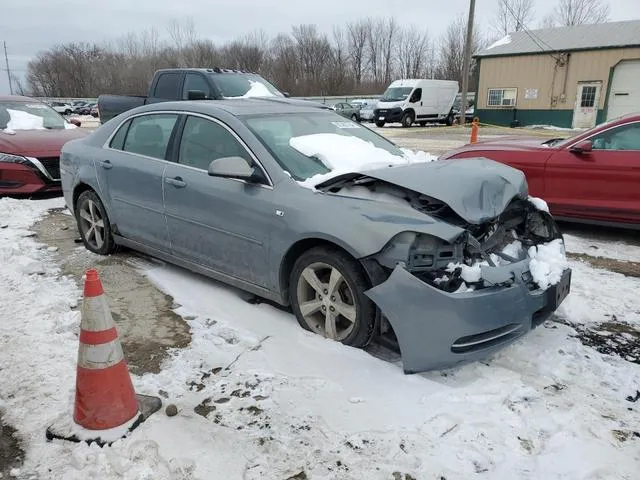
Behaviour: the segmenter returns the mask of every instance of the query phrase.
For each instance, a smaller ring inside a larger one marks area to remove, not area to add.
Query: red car
[[[74,121],[69,122],[47,105],[32,98],[20,96],[0,96],[0,195],[25,196],[48,192],[61,192],[59,159],[62,146],[68,141],[86,136],[89,132],[76,128],[80,122]]]
[[[467,145],[443,155],[441,159],[484,157],[509,165],[524,172],[528,182],[530,194],[546,200],[553,215],[559,219],[640,228],[640,114],[632,114],[602,124],[594,128],[567,139],[558,138],[550,139],[509,137]]]

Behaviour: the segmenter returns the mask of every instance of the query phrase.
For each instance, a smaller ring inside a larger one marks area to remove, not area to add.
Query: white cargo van
[[[455,119],[452,110],[453,104],[459,89],[458,81],[423,79],[403,79],[392,82],[378,102],[374,112],[376,125],[381,128],[386,123],[402,122],[403,127],[409,127],[416,122],[423,126],[430,122],[439,122],[451,125]]]

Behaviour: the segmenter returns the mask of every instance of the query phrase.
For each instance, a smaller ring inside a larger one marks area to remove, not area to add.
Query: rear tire
[[[377,121],[376,120],[375,125],[380,128],[384,127],[385,123],[384,121]]]
[[[333,247],[314,247],[302,254],[295,262],[290,276],[289,285],[290,302],[299,324],[304,329],[353,347],[360,348],[369,344],[374,336],[376,329],[376,306],[363,292],[370,288],[370,284],[361,266],[353,258],[343,251]]]
[[[93,190],[88,190],[79,195],[75,205],[76,220],[79,233],[83,241],[85,248],[94,253],[102,255],[107,255],[114,252],[116,247],[108,217],[103,204],[97,194]]]
[[[454,123],[454,117],[453,113],[450,113],[446,119],[445,123],[446,123],[447,126],[452,126]]]
[[[354,114],[351,116],[351,120],[355,122],[359,122],[358,117],[356,114]]]
[[[68,109],[64,111],[64,114],[68,116],[69,115],[72,113],[71,110]]]
[[[408,112],[403,115],[401,122],[403,127],[407,128],[411,127],[414,121],[413,114],[409,112]]]

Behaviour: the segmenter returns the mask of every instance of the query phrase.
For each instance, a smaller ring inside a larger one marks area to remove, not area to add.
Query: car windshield
[[[0,129],[22,130],[47,129],[64,129],[66,122],[64,118],[47,105],[36,101],[30,102],[2,101],[0,104]]]
[[[283,97],[284,95],[274,86],[259,75],[251,74],[222,73],[220,74],[211,74],[212,79],[224,97],[231,98],[264,97],[274,96]]]
[[[245,117],[245,121],[249,128],[272,154],[283,170],[287,172],[296,180],[305,180],[319,174],[329,173],[333,170],[315,156],[309,156],[305,155],[291,145],[291,140],[302,137],[306,138],[320,134],[324,134],[321,139],[330,139],[335,134],[334,140],[348,139],[360,139],[395,156],[402,157],[404,153],[392,143],[363,126],[335,114],[322,112],[318,113],[267,115]],[[346,142],[335,142],[336,148],[340,148],[340,144]],[[335,170],[341,169],[342,165],[334,165]],[[345,159],[346,166],[350,159]]]
[[[405,100],[409,95],[413,89],[413,87],[395,87],[391,88],[388,88],[383,95],[380,100],[384,102],[401,101]]]

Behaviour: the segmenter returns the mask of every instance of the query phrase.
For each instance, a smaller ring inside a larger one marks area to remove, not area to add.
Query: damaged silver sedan
[[[567,267],[561,234],[541,200],[528,198],[526,180],[520,171],[486,159],[431,162],[430,156],[402,150],[367,128],[330,112],[264,99],[164,103],[135,108],[104,124],[88,137],[64,145],[61,160],[61,178],[67,206],[73,211],[86,248],[98,254],[110,254],[119,245],[139,250],[290,307],[303,328],[353,347],[363,347],[379,336],[397,341],[406,373],[446,367],[481,358],[509,344],[548,318],[569,293],[571,273]]]

